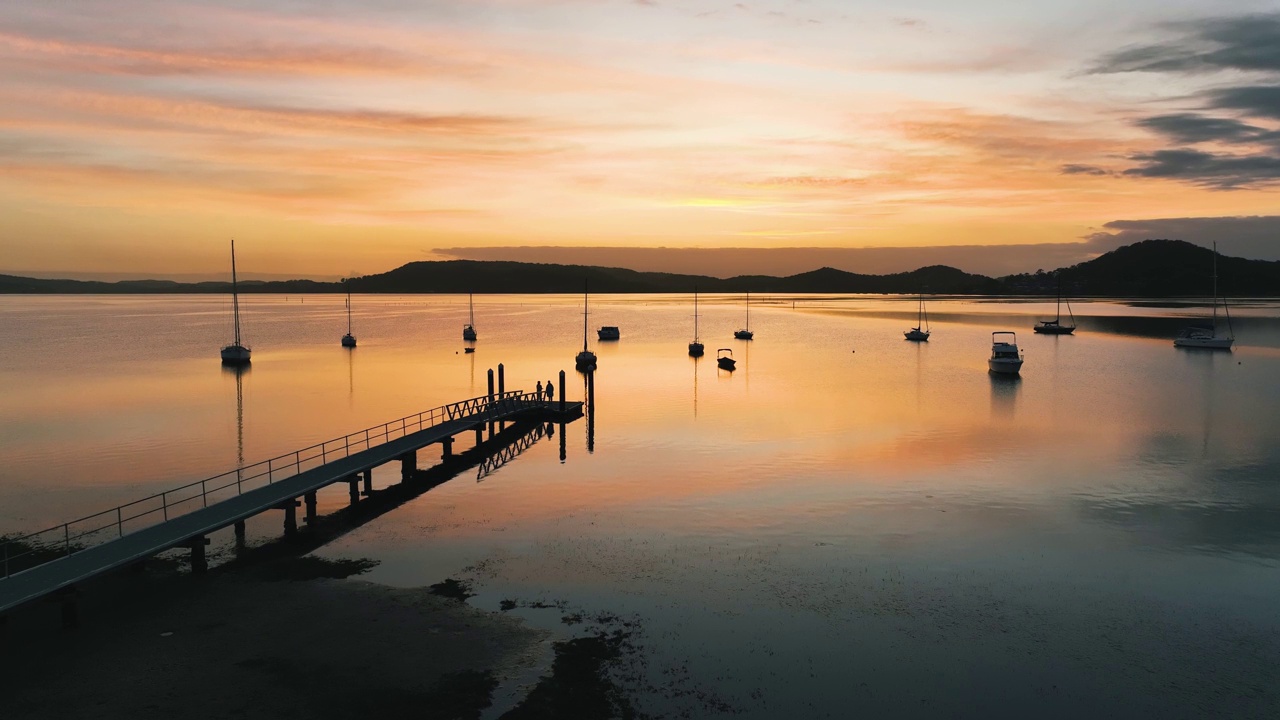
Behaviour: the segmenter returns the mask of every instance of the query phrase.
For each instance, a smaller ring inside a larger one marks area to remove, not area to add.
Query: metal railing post
[[[117,506],[117,518],[118,536],[121,537],[123,536],[122,525],[122,508],[119,506]]]
[[[167,505],[167,493],[161,493],[164,519],[167,521],[168,520]]]
[[[65,551],[67,555],[71,554],[69,538],[69,524],[64,524],[64,531]]]
[[[206,484],[207,480],[201,480],[202,496],[202,501],[203,507],[208,507],[207,502],[207,489]]]
[[[300,467],[300,451],[295,451],[295,471],[298,475],[301,472]]]

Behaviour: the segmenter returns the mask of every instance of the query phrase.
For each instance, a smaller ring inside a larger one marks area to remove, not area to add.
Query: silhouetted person
[[[543,386],[541,381],[537,381],[537,395],[540,399],[544,394],[543,390]]]
[[[554,387],[551,381],[548,381],[546,388],[546,393],[547,401],[550,402],[554,399]]]

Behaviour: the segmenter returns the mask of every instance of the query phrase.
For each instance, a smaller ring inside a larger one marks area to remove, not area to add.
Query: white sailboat
[[[583,347],[582,351],[576,355],[575,364],[579,370],[594,370],[597,363],[597,357],[593,352],[589,351],[587,346],[588,340],[588,295],[587,282],[584,280],[584,309],[583,314],[584,318]]]
[[[988,363],[990,372],[1005,374],[1018,374],[1024,362],[1017,345],[1015,332],[1007,331],[992,332],[992,352]],[[1007,340],[1001,336],[1008,336]]]
[[[735,339],[748,340],[753,339],[753,333],[750,329],[750,319],[749,310],[750,304],[749,291],[746,295],[746,328],[735,331],[734,335]]]
[[[1069,314],[1071,318],[1071,325],[1065,325],[1061,324],[1061,320],[1060,311],[1062,302],[1061,285],[1061,278],[1059,274],[1058,280],[1057,299],[1057,306],[1055,319],[1051,321],[1041,321],[1033,327],[1034,332],[1042,334],[1065,335],[1073,334],[1076,327],[1073,313],[1071,309],[1069,301],[1067,303]]]
[[[341,344],[343,347],[352,348],[356,347],[357,343],[356,339],[352,332],[351,305],[351,300],[350,289],[348,288],[346,300],[346,308],[348,319],[348,332],[341,338]]]
[[[704,353],[704,345],[700,342],[698,330],[697,293],[695,286],[694,299],[695,338],[688,344],[688,354],[693,357],[701,357]]]
[[[235,260],[234,240],[231,240],[231,252],[233,283],[232,291],[233,299],[234,333],[233,343],[223,347],[221,351],[221,360],[223,364],[232,365],[242,365],[250,363],[251,350],[242,343],[238,299],[238,285]]]
[[[1212,349],[1231,349],[1234,341],[1234,336],[1228,309],[1224,297],[1222,303],[1227,325],[1227,333],[1223,335],[1218,335],[1217,318],[1217,310],[1218,300],[1216,267],[1217,251],[1215,242],[1213,246],[1214,259],[1213,264],[1213,313],[1210,327],[1198,326],[1189,326],[1183,329],[1174,341],[1174,347]]]
[[[916,341],[928,341],[930,334],[922,288],[919,300],[917,326],[909,330],[904,332],[904,336],[907,340]]]
[[[472,294],[469,292],[469,322],[464,327],[462,333],[464,341],[473,342],[477,340],[478,336],[474,326],[474,308]]]

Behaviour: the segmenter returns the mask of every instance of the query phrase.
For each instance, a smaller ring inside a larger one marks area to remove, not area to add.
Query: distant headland
[[[660,293],[689,292],[695,287],[706,292],[912,294],[920,292],[954,295],[1055,295],[1060,281],[1063,294],[1075,297],[1173,297],[1210,295],[1212,251],[1184,241],[1157,239],[1125,246],[1082,263],[1052,271],[1018,274],[996,278],[966,273],[953,267],[937,265],[895,274],[871,275],[826,268],[784,277],[750,275],[727,278],[638,271],[611,267],[466,260],[412,262],[385,273],[350,278],[343,282],[300,280],[240,282],[240,292],[286,294],[350,292],[396,294],[442,293],[579,293],[587,280],[593,293]],[[180,282],[164,280],[136,280],[112,282],[30,278],[0,274],[0,294],[122,294],[229,293],[230,282]],[[1217,264],[1220,290],[1225,296],[1280,297],[1280,262],[1220,256]]]

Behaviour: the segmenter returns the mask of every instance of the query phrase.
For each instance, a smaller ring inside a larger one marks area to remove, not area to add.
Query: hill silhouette
[[[1145,240],[1060,270],[992,278],[941,265],[887,275],[866,275],[827,267],[785,277],[755,275],[727,278],[637,271],[610,267],[467,260],[412,262],[384,273],[351,278],[342,283],[305,280],[240,282],[240,292],[289,294],[346,292],[401,294],[434,293],[580,293],[586,281],[593,293],[661,293],[690,292],[695,288],[707,292],[911,294],[923,291],[933,294],[978,295],[1054,295],[1060,278],[1064,294],[1074,297],[1156,297],[1207,296],[1211,292],[1213,253],[1208,249],[1179,240]],[[229,293],[230,282],[181,283],[165,280],[107,282],[28,278],[0,274],[0,294],[104,294]],[[1280,296],[1280,262],[1218,257],[1219,289],[1226,296]]]

